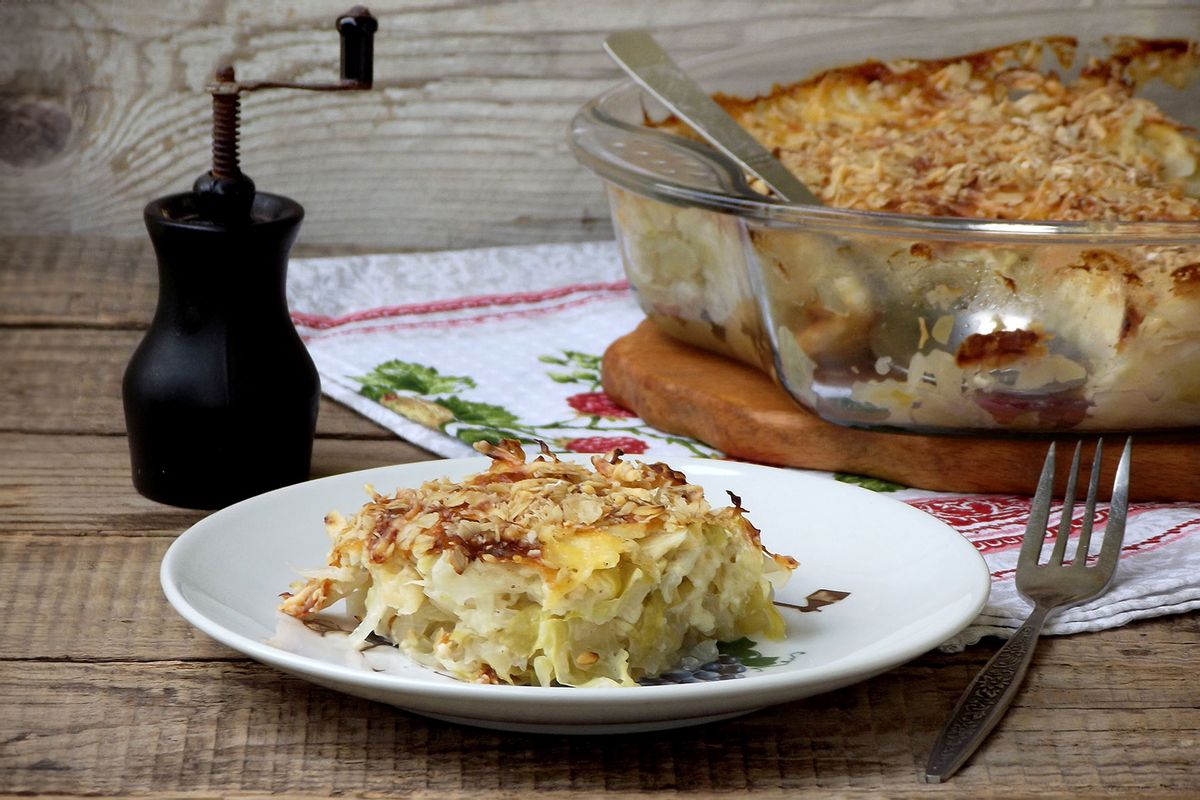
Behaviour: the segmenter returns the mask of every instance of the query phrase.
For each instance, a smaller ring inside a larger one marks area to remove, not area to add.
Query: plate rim
[[[763,471],[806,482],[828,482],[832,491],[874,498],[871,502],[892,504],[898,513],[921,519],[924,525],[944,532],[951,547],[962,547],[965,561],[972,562],[976,571],[973,609],[921,636],[858,661],[852,669],[827,676],[812,676],[799,669],[755,675],[752,680],[640,687],[632,694],[629,687],[572,688],[569,692],[540,687],[429,681],[391,673],[376,673],[336,664],[284,650],[225,627],[192,605],[183,595],[181,565],[187,553],[206,533],[246,504],[261,503],[291,493],[305,493],[322,484],[343,482],[366,475],[440,464],[448,471],[491,463],[485,456],[451,459],[435,459],[374,467],[318,478],[257,495],[214,512],[180,533],[167,549],[160,566],[160,584],[169,603],[189,624],[217,641],[253,659],[305,679],[320,679],[371,691],[420,695],[431,700],[486,700],[480,719],[503,719],[503,714],[492,713],[536,699],[539,705],[552,708],[610,706],[619,698],[634,708],[687,705],[700,697],[726,705],[752,696],[756,708],[802,698],[855,683],[901,665],[948,640],[969,625],[984,608],[990,593],[991,575],[982,556],[967,539],[941,520],[904,502],[861,487],[791,469],[745,462],[689,457],[672,459],[672,466],[686,472],[725,469],[734,474]],[[584,455],[558,454],[563,460],[585,461]],[[806,690],[835,682],[836,686]],[[581,728],[594,723],[580,721]]]

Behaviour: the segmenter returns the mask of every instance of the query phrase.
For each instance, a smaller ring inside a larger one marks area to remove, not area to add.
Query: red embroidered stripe
[[[534,292],[471,296],[426,302],[368,309],[336,317],[300,312],[292,312],[293,323],[318,330],[326,330],[357,322],[415,315],[451,312],[460,310],[542,302],[561,298],[583,292],[623,292],[629,289],[629,281],[620,281],[577,284]]]
[[[372,325],[332,331],[319,335],[320,339],[348,335],[357,335],[401,330],[452,328],[467,326],[500,320],[537,317],[608,299],[602,295],[591,295],[548,306],[487,313],[475,316],[428,320],[419,320],[378,325]],[[301,335],[302,340],[307,341],[319,337],[316,335]]]

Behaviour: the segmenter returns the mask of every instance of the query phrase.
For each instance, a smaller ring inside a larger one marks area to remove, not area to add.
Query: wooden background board
[[[218,59],[234,53],[242,76],[320,78],[332,74],[337,41],[327,24],[346,4],[301,0],[57,0],[0,2],[0,582],[0,796],[237,797],[409,796],[418,798],[757,797],[1195,797],[1200,789],[1200,703],[1194,669],[1200,614],[1161,618],[1106,632],[1044,640],[1025,687],[984,750],[949,785],[921,786],[918,768],[957,695],[996,648],[991,641],[958,654],[930,653],[872,681],[712,727],[627,737],[546,737],[488,732],[436,722],[316,687],[245,659],[192,629],[169,608],[158,585],[158,562],[176,534],[205,515],[155,504],[132,491],[119,397],[120,372],[152,313],[157,281],[139,210],[152,197],[185,188],[205,166],[208,102],[197,91]],[[294,196],[309,208],[296,255],[598,239],[611,234],[598,182],[572,161],[562,137],[571,111],[617,77],[596,46],[607,30],[649,24],[681,56],[799,32],[843,29],[869,19],[1038,8],[1042,0],[811,0],[807,2],[636,0],[469,2],[393,0],[369,5],[381,20],[375,96],[268,94],[248,99],[244,162],[261,187]],[[314,476],[431,457],[335,403],[323,402],[314,453]]]
[[[958,492],[1034,493],[1050,441],[1058,441],[1055,492],[1061,496],[1065,488],[1074,441],[1083,441],[1081,460],[1090,465],[1095,449],[1095,437],[1080,437],[1065,433],[1057,437],[1029,439],[971,436],[939,436],[880,432],[839,426],[825,421],[799,407],[785,391],[759,370],[680,342],[663,333],[648,320],[610,346],[603,358],[603,384],[609,395],[657,428],[700,439],[732,456],[779,465],[871,475],[917,488]],[[1131,497],[1143,500],[1192,500],[1200,496],[1200,439],[1168,434],[1136,437]],[[1124,438],[1108,437],[1101,472],[1101,497],[1108,497]]]
[[[242,164],[261,189],[292,196],[307,208],[302,241],[423,250],[495,244],[598,239],[610,235],[609,213],[597,179],[574,161],[564,140],[568,121],[583,102],[617,81],[619,73],[599,49],[604,34],[616,29],[649,26],[680,59],[748,43],[905,17],[1040,9],[1046,0],[802,0],[776,3],[757,0],[514,0],[510,2],[449,2],[445,0],[381,0],[367,4],[381,21],[376,40],[375,89],[369,94],[331,94],[281,91],[251,94],[243,104]],[[326,0],[3,0],[0,11],[0,233],[66,232],[123,237],[142,237],[141,208],[153,197],[186,190],[208,165],[210,102],[202,90],[218,62],[233,62],[241,78],[326,80],[337,71],[338,40],[331,21],[351,3]],[[1059,0],[1058,5],[1085,8],[1121,0]]]

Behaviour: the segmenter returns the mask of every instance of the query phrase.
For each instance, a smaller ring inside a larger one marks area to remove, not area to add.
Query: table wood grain
[[[119,403],[119,376],[153,308],[153,257],[145,244],[63,236],[0,238],[3,261],[0,321],[0,618],[5,622],[0,661],[0,794],[225,796],[407,793],[427,797],[689,795],[908,797],[941,794],[982,797],[1003,795],[1185,797],[1200,791],[1200,694],[1195,677],[1200,614],[1163,618],[1105,632],[1043,640],[1026,686],[988,744],[952,783],[932,788],[916,782],[925,755],[958,694],[995,649],[991,640],[959,654],[929,653],[881,677],[838,691],[703,728],[617,737],[547,737],[466,729],[321,689],[245,659],[192,629],[169,608],[158,585],[158,563],[172,539],[204,514],[153,503],[132,490]],[[429,455],[331,403],[324,403],[314,453],[314,476],[422,459]],[[121,274],[125,293],[100,285]]]
[[[0,305],[0,796],[297,797],[405,795],[418,798],[763,797],[1195,797],[1200,791],[1200,684],[1196,679],[1200,614],[1179,615],[1094,634],[1045,639],[1015,705],[983,750],[947,785],[917,783],[927,751],[958,695],[997,646],[988,640],[957,655],[931,652],[877,679],[707,727],[630,736],[550,737],[466,729],[325,690],[245,659],[188,626],[167,604],[158,583],[158,563],[175,536],[205,515],[150,502],[132,489],[119,389],[124,364],[151,318],[158,284],[139,209],[154,196],[185,189],[205,166],[208,103],[198,92],[216,62],[232,56],[245,77],[324,78],[337,63],[329,16],[343,8],[323,2],[20,2],[0,5]],[[368,96],[262,95],[247,101],[243,163],[261,187],[301,199],[308,209],[298,255],[595,239],[611,234],[597,182],[573,162],[562,137],[568,117],[582,101],[617,78],[596,44],[609,29],[649,25],[681,57],[746,42],[920,14],[982,13],[995,5],[971,0],[813,0],[804,4],[701,0],[468,3],[387,1],[370,5],[390,34],[377,39],[377,91]],[[431,457],[335,403],[322,402],[313,462],[314,476]],[[1012,0],[1008,10],[1036,9],[1038,0]]]

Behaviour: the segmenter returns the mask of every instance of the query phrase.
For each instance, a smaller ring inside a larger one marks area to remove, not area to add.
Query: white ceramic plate
[[[849,592],[849,596],[813,614],[782,608],[790,632],[784,642],[759,641],[755,647],[772,665],[749,669],[742,679],[677,685],[592,689],[499,686],[462,683],[412,663],[390,648],[376,648],[365,655],[344,647],[276,611],[279,596],[298,577],[295,570],[323,565],[329,544],[322,521],[328,510],[356,511],[366,499],[363,488],[368,483],[385,492],[441,476],[458,478],[486,467],[486,458],[413,463],[340,475],[280,489],[216,512],[181,535],[164,556],[160,576],[167,598],[185,619],[215,639],[259,661],[327,687],[433,717],[490,728],[557,733],[615,733],[686,726],[721,719],[838,688],[888,670],[944,642],[972,621],[987,600],[990,582],[986,564],[967,541],[943,523],[894,499],[818,476],[749,464],[701,459],[680,460],[673,465],[703,487],[714,505],[722,505],[728,489],[741,497],[767,548],[796,557],[801,565],[776,600],[804,606],[809,594],[821,589]]]

